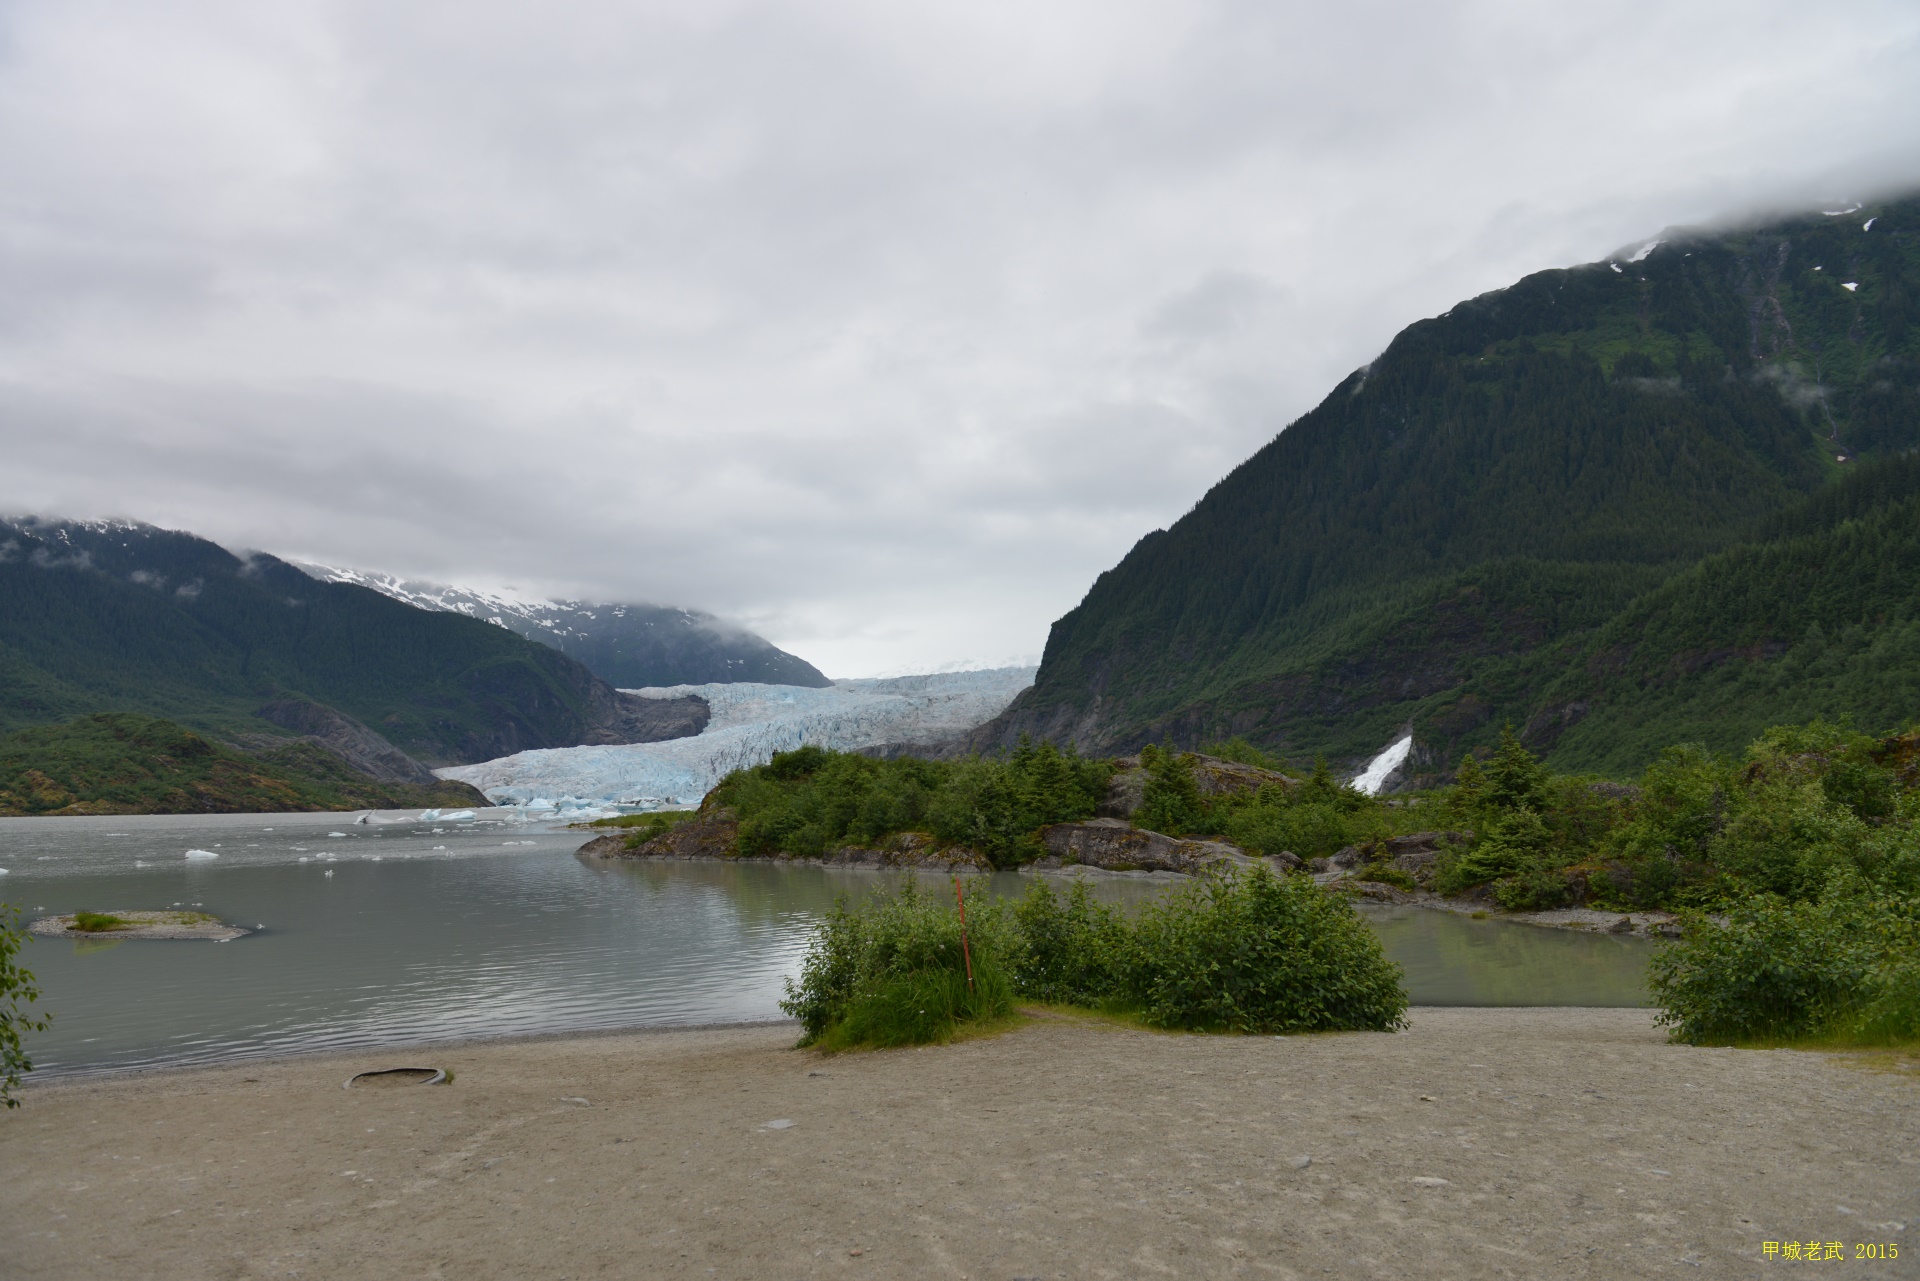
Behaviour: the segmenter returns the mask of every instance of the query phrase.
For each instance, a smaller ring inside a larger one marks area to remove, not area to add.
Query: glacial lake
[[[810,928],[841,893],[860,894],[895,874],[756,864],[610,863],[575,856],[587,835],[552,822],[515,821],[481,810],[474,821],[420,822],[410,810],[366,826],[343,814],[0,819],[0,900],[22,908],[25,919],[74,911],[195,907],[259,932],[231,942],[34,939],[22,956],[39,980],[54,1027],[27,1039],[38,1077],[331,1050],[620,1028],[778,1019],[783,978],[796,973]],[[1405,974],[1414,1004],[1643,1006],[1647,941],[1498,923],[1419,908],[1366,908],[1365,915]],[[1154,883],[1118,878],[1097,883],[1099,897],[1125,905],[1160,891]],[[993,893],[1023,894],[1030,878],[1006,873],[993,878]],[[217,858],[187,860],[188,849],[211,851]]]

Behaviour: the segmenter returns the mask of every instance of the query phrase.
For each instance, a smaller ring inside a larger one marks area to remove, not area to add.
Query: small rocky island
[[[40,918],[30,923],[30,931],[39,936],[89,939],[143,939],[198,940],[224,942],[252,933],[247,929],[226,924],[210,914],[197,911],[172,909],[157,911],[120,910],[102,913],[86,912]]]

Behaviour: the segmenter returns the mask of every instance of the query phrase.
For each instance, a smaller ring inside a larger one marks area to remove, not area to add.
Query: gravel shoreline
[[[1267,1038],[1161,1035],[1073,1017],[1036,1020],[1007,1034],[941,1048],[825,1057],[794,1050],[791,1026],[591,1036],[246,1063],[184,1072],[28,1086],[23,1109],[0,1118],[0,1251],[10,1277],[339,1277],[824,1276],[1747,1277],[1762,1273],[1766,1240],[1897,1243],[1900,1261],[1848,1263],[1847,1276],[1911,1276],[1920,1207],[1920,1073],[1873,1057],[1669,1046],[1645,1010],[1415,1008],[1408,1032]],[[454,1069],[453,1085],[343,1092],[351,1071],[420,1064]]]

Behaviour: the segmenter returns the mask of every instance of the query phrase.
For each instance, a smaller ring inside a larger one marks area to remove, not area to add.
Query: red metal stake
[[[969,990],[974,990],[974,980],[971,968],[970,955],[964,910],[964,901],[959,878],[955,876],[954,881],[960,921],[963,951]]]

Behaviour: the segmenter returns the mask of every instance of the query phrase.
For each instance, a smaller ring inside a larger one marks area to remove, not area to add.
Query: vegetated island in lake
[[[1369,896],[1397,902],[1443,899],[1470,910],[1523,913],[1590,908],[1619,915],[1724,909],[1757,893],[1809,901],[1841,865],[1863,872],[1911,847],[1920,792],[1920,730],[1881,739],[1818,723],[1769,730],[1735,761],[1692,747],[1668,748],[1632,784],[1550,771],[1509,731],[1492,752],[1464,756],[1453,784],[1394,796],[1370,796],[1335,778],[1321,762],[1304,778],[1284,772],[1279,761],[1238,739],[1194,753],[1149,746],[1136,756],[1096,759],[1028,740],[1002,758],[888,760],[806,746],[725,777],[695,812],[661,812],[600,820],[589,827],[613,829],[582,849],[606,857],[751,858],[938,870],[1088,869],[1115,872],[1191,874],[1263,860],[1279,870],[1305,870]]]
[[[490,805],[484,796],[466,784],[436,780],[430,783],[382,781],[312,738],[265,740],[254,752],[218,742],[168,721],[129,712],[86,716],[63,724],[28,727],[0,739],[0,816],[285,812]]]
[[[35,919],[28,928],[35,935],[87,939],[145,939],[227,941],[252,933],[248,929],[223,923],[212,914],[187,910],[117,910],[110,912],[81,911],[71,914]]]

